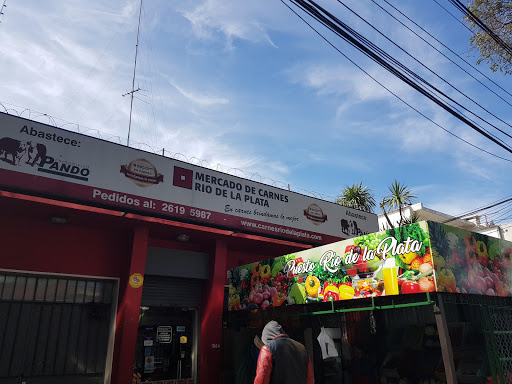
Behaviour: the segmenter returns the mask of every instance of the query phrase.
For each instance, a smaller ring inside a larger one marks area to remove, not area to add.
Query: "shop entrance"
[[[167,307],[152,307],[142,306],[136,349],[135,381],[145,382],[164,381],[180,379],[185,383],[194,383],[193,374],[194,343],[195,339],[194,324],[196,311],[187,308]]]
[[[197,376],[197,360],[199,325],[199,307],[201,294],[202,280],[176,277],[150,275],[146,275],[144,279],[135,357],[133,383],[144,382],[155,383],[194,384]]]

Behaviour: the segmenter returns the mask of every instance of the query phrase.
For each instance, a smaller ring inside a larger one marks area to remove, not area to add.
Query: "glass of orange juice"
[[[398,269],[393,258],[389,258],[385,260],[383,270],[383,275],[385,295],[395,295],[399,294],[398,281]]]

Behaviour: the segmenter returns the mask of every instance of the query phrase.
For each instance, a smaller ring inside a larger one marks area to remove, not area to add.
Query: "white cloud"
[[[186,98],[192,102],[201,106],[207,106],[224,105],[229,103],[229,99],[222,97],[218,97],[199,94],[194,92],[188,91],[171,81],[169,81],[172,86],[176,88],[179,92],[181,94]]]

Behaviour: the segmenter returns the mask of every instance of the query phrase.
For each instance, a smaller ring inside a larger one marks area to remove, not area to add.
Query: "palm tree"
[[[389,210],[399,209],[400,219],[398,226],[404,225],[404,220],[402,214],[402,208],[408,205],[411,205],[413,201],[416,197],[412,192],[405,184],[400,184],[396,179],[388,188],[389,194],[383,198],[381,206],[390,226],[391,224],[389,219],[384,208],[386,208]]]
[[[363,186],[361,181],[361,183],[350,186],[345,186],[340,195],[335,198],[335,203],[342,205],[346,207],[352,208],[360,210],[367,212],[373,213],[375,205],[375,200],[372,191],[367,186]]]

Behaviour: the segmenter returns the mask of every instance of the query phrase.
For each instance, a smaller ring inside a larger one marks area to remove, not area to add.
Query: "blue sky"
[[[512,183],[511,163],[483,153],[449,135],[404,104],[344,58],[279,1],[199,0],[175,1],[144,1],[135,86],[142,89],[135,94],[131,135],[131,146],[166,151],[175,157],[282,187],[289,184],[292,190],[326,198],[336,196],[345,185],[362,182],[373,190],[379,201],[395,178],[408,185],[427,207],[455,215],[509,196]],[[130,100],[121,94],[131,91],[139,1],[44,1],[29,0],[21,2],[8,2],[0,23],[2,84],[0,100],[11,113],[24,111],[22,116],[48,122],[41,113],[52,116],[58,126],[109,139],[126,143]],[[512,107],[499,99],[380,10],[371,0],[346,0],[347,5],[424,64],[504,121],[512,122]],[[404,100],[443,127],[483,149],[511,160],[512,155],[484,138],[366,58],[313,21],[313,25],[342,52]],[[470,32],[432,0],[388,1],[473,65],[478,61],[469,47]],[[511,134],[512,129],[473,104],[386,40],[336,1],[318,2],[346,23],[471,110]],[[512,104],[511,98],[433,40],[429,41]],[[490,72],[484,64],[477,68],[505,89],[512,90],[512,77]],[[437,1],[460,19],[461,15],[445,0]],[[392,13],[392,9],[382,0],[376,1]]]

